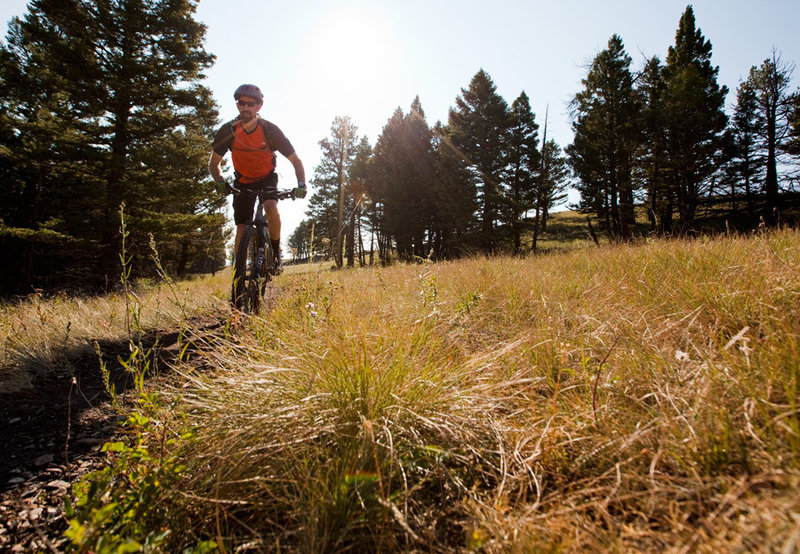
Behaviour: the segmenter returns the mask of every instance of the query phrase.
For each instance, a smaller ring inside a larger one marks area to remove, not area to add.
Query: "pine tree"
[[[418,212],[415,218],[417,222],[413,232],[414,255],[421,258],[428,257],[433,249],[432,240],[437,217],[432,197],[437,186],[436,181],[435,162],[432,143],[432,131],[428,125],[420,99],[417,95],[412,102],[408,113],[405,118],[407,159],[413,168],[411,187],[411,195],[413,204],[418,207]]]
[[[524,90],[512,104],[510,114],[507,149],[505,154],[507,164],[505,180],[508,184],[508,191],[506,201],[506,217],[510,230],[515,254],[522,253],[521,238],[524,227],[523,215],[536,207],[538,202],[537,186],[537,175],[540,171],[540,154],[538,150],[538,126],[527,95]]]
[[[506,162],[505,157],[506,140],[510,125],[508,104],[498,93],[495,84],[484,70],[480,70],[473,78],[468,89],[462,89],[461,96],[456,98],[456,107],[449,110],[448,130],[450,142],[461,154],[473,170],[478,187],[482,232],[482,248],[488,252],[494,251],[496,246],[495,226],[500,214],[504,191],[503,174]]]
[[[779,197],[778,166],[779,158],[791,129],[790,116],[796,99],[789,91],[794,66],[781,61],[779,54],[773,51],[772,57],[765,60],[761,66],[751,68],[747,81],[747,86],[751,90],[757,111],[757,116],[761,123],[756,130],[760,137],[761,148],[766,154],[765,158],[766,173],[763,184],[766,197],[766,207],[765,220],[774,221],[774,212],[779,209]]]
[[[631,59],[625,51],[621,38],[614,34],[608,42],[608,47],[596,56],[586,77],[583,81],[584,90],[578,93],[573,101],[575,138],[572,145],[567,148],[569,162],[579,181],[577,187],[581,194],[580,206],[584,210],[594,212],[614,239],[628,239],[632,235],[634,219],[634,191],[633,172],[636,154],[640,141],[640,121],[642,102],[633,89],[633,77],[630,69]]]
[[[762,172],[765,164],[765,160],[758,147],[758,137],[763,134],[763,121],[759,116],[756,95],[751,86],[746,82],[737,87],[737,101],[731,123],[732,141],[732,152],[730,166],[732,177],[732,195],[735,202],[736,191],[736,184],[743,185],[750,218],[755,216],[754,200],[753,193],[762,180]]]
[[[723,133],[728,122],[723,107],[728,88],[717,83],[718,68],[711,65],[712,46],[696,27],[692,6],[688,6],[680,20],[674,45],[669,48],[664,74],[666,85],[664,105],[668,141],[667,148],[669,179],[668,193],[678,212],[682,230],[689,230],[694,222],[700,200],[708,190],[709,179],[716,170],[723,143]]]
[[[357,254],[361,266],[366,265],[363,237],[363,227],[365,211],[367,207],[368,189],[367,181],[372,150],[367,137],[362,137],[356,149],[356,153],[350,171],[350,178],[348,186],[348,194],[352,199],[352,206],[348,212],[350,216],[348,224],[347,240],[345,249],[347,258],[347,266],[352,268],[355,264],[355,258]]]
[[[476,181],[472,169],[461,153],[448,138],[451,133],[438,122],[432,129],[432,147],[436,177],[432,191],[431,205],[435,216],[433,223],[431,241],[433,245],[434,255],[438,258],[452,258],[473,250],[482,244],[473,244],[472,238],[479,229],[480,222],[475,218],[478,210]]]
[[[318,238],[316,238],[317,244],[312,244],[313,229],[313,222],[308,219],[303,219],[298,225],[288,239],[287,243],[291,250],[296,253],[295,261],[307,260],[311,261],[312,249],[318,246]]]
[[[400,259],[408,261],[415,256],[426,257],[426,238],[430,237],[430,230],[432,223],[432,193],[435,175],[431,132],[427,125],[421,104],[418,97],[412,103],[409,114],[405,115],[399,107],[384,127],[376,143],[371,169],[374,190],[382,205],[382,225],[387,236],[393,239]]]
[[[161,258],[176,271],[186,271],[223,258],[222,200],[207,183],[206,161],[211,130],[218,116],[209,90],[198,83],[215,58],[202,49],[205,27],[193,19],[196,3],[189,1],[109,2],[34,0],[24,20],[16,19],[11,24],[6,45],[0,49],[0,100],[4,140],[12,135],[23,148],[13,149],[14,189],[6,194],[17,195],[15,221],[37,229],[44,221],[54,221],[59,231],[80,241],[101,244],[100,270],[95,275],[118,275],[118,213],[121,202],[126,202],[134,242],[132,251],[147,255],[148,232],[165,233],[176,246],[166,246]]]
[[[555,206],[565,201],[567,197],[567,190],[570,184],[569,177],[570,173],[567,160],[559,144],[555,140],[551,139],[544,142],[541,167],[542,173],[538,180],[536,210],[540,220],[541,231],[546,231],[550,211]]]
[[[405,168],[399,159],[403,141],[404,115],[402,109],[398,106],[381,130],[381,134],[377,138],[368,170],[369,174],[367,192],[370,199],[370,223],[376,235],[380,259],[385,263],[389,261],[393,241],[404,258],[410,256],[410,240],[406,240],[403,219],[404,212],[400,213],[396,210],[404,210],[407,206],[399,197],[399,193],[402,189],[402,172]]]
[[[788,117],[790,126],[789,137],[784,147],[784,150],[791,155],[796,157],[800,157],[800,92],[798,92],[793,95],[793,105]]]
[[[642,139],[637,157],[637,177],[646,192],[647,197],[646,202],[651,231],[656,231],[663,234],[672,227],[674,204],[668,180],[667,127],[667,114],[665,108],[666,83],[663,77],[663,66],[658,57],[652,57],[647,61],[643,70],[639,76],[637,90],[644,103],[642,118]]]
[[[354,208],[353,197],[347,193],[351,169],[358,153],[359,140],[357,134],[358,129],[352,122],[349,116],[337,116],[332,123],[329,136],[319,141],[322,152],[321,160],[314,170],[314,180],[315,192],[310,199],[307,216],[315,224],[315,236],[327,240],[330,246],[330,253],[334,258],[337,268],[342,268],[344,264],[343,253],[347,223],[350,218],[348,211]]]

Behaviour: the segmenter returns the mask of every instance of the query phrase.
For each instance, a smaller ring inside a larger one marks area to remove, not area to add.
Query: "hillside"
[[[140,379],[151,370],[145,356],[119,354],[138,380],[127,398],[114,397],[129,419],[94,458],[107,461],[74,489],[70,539],[94,550],[147,542],[163,550],[278,551],[702,551],[794,550],[799,542],[800,426],[798,371],[800,344],[800,234],[786,229],[772,233],[593,247],[524,258],[499,257],[335,272],[295,268],[277,280],[264,318],[223,317],[221,327],[195,331],[187,314],[208,316],[221,307],[178,310],[176,318],[183,331],[157,378]],[[181,284],[162,305],[196,305],[198,297],[225,299],[226,283],[221,277],[214,283]],[[5,326],[23,316],[11,306],[2,315]],[[42,478],[36,473],[3,498]],[[64,527],[53,514],[49,529]],[[53,307],[43,300],[39,314]]]

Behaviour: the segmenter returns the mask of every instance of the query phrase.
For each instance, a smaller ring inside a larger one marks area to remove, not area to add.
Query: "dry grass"
[[[173,425],[176,408],[196,438],[179,446],[188,469],[183,481],[164,492],[175,506],[169,525],[180,543],[213,537],[229,549],[332,551],[670,551],[795,551],[800,543],[800,426],[798,368],[800,341],[800,235],[790,230],[767,235],[606,247],[528,259],[501,258],[379,269],[286,275],[277,282],[284,289],[265,319],[251,318],[239,332],[221,340],[192,365],[179,367],[182,379],[164,398],[174,411],[162,424]]]
[[[128,342],[130,330],[137,333],[154,333],[160,330],[176,330],[189,324],[193,319],[219,313],[226,308],[230,279],[228,271],[211,278],[172,285],[163,284],[135,287],[128,306],[122,293],[100,296],[75,297],[62,294],[52,297],[33,294],[17,302],[0,304],[0,339],[2,343],[0,354],[0,393],[11,393],[33,386],[36,379],[54,374],[70,375],[73,370],[72,365],[89,359],[95,354],[95,340],[101,344]]]

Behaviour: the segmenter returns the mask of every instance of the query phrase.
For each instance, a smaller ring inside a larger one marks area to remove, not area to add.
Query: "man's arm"
[[[208,164],[209,171],[213,179],[217,182],[225,182],[221,172],[221,162],[224,157],[212,151],[209,161],[209,166]]]
[[[305,176],[304,167],[300,159],[295,152],[294,152],[287,157],[287,158],[292,164],[294,168],[298,184],[302,183],[305,184]]]

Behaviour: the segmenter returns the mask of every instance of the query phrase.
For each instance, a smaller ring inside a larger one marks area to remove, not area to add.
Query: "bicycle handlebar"
[[[296,198],[294,189],[285,189],[283,190],[278,190],[277,195],[278,200],[284,200],[290,198],[294,201]],[[238,188],[230,184],[231,191],[232,190],[234,195],[241,193],[241,189]]]

